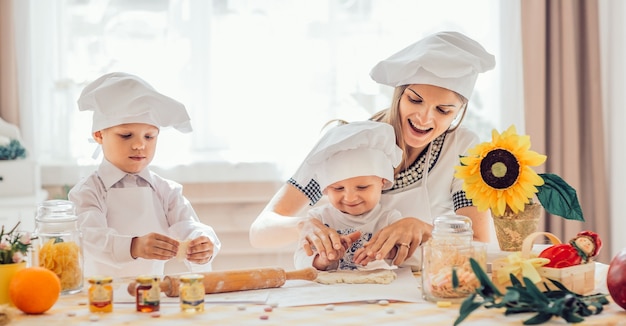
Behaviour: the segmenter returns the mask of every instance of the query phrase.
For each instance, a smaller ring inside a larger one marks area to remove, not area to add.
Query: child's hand
[[[336,268],[340,259],[344,256],[345,252],[351,247],[353,243],[359,239],[361,235],[361,231],[357,231],[347,235],[340,235],[341,244],[341,248],[338,250],[336,250],[335,259],[328,259],[326,255],[317,254],[313,261],[313,267],[319,270],[327,270]]]
[[[177,240],[171,238],[165,235],[156,233],[150,233],[140,237],[136,237],[132,239],[130,251],[133,258],[155,259],[160,260],[168,260],[172,258],[176,255],[179,244]]]
[[[188,245],[186,258],[191,262],[198,264],[204,264],[210,261],[213,255],[214,246],[212,242],[207,236],[201,236],[197,238],[190,241]]]

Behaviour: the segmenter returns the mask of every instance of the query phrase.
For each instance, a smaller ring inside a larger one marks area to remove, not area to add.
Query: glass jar
[[[137,285],[135,289],[136,305],[136,310],[140,312],[154,312],[160,310],[160,289],[159,285],[160,279],[158,276],[145,275],[141,275],[136,278]]]
[[[80,292],[83,287],[83,257],[82,238],[79,229],[74,205],[71,201],[63,200],[48,200],[38,205],[34,235],[36,239],[34,245],[36,265],[47,268],[57,274],[61,283],[61,294],[72,294]]]
[[[180,299],[181,311],[190,312],[200,312],[204,311],[204,296],[205,298],[204,277],[202,274],[188,274],[180,276]]]
[[[479,283],[470,265],[470,258],[477,260],[482,267],[486,268],[486,244],[473,241],[472,221],[468,217],[457,215],[438,216],[433,222],[432,238],[422,246],[422,290],[423,298],[429,301],[436,302],[440,301],[459,302],[463,300],[475,290]]]
[[[112,277],[108,276],[94,276],[88,279],[91,285],[88,291],[89,304],[89,308],[90,312],[100,312],[107,313],[113,311],[113,296]]]
[[[439,216],[434,219],[433,226],[432,237],[431,241],[433,245],[440,246],[450,245],[455,246],[468,246],[472,243],[473,237],[473,232],[471,219],[465,216],[457,215],[445,215],[443,216]]]

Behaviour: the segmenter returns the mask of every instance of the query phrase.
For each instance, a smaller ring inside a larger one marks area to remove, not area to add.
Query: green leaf
[[[533,317],[524,321],[523,324],[526,325],[535,325],[543,323],[548,321],[554,316],[550,313],[547,313],[541,312],[539,313]]]
[[[548,173],[538,175],[544,179],[544,185],[536,187],[538,188],[537,197],[544,208],[549,214],[557,215],[570,220],[584,221],[582,210],[575,189],[557,175]]]
[[[470,299],[466,299],[463,303],[460,309],[460,313],[458,318],[455,320],[454,324],[455,326],[459,324],[472,312],[482,306],[482,302],[474,302]]]
[[[474,304],[473,300],[475,299],[476,295],[477,294],[473,294],[466,298],[462,303],[459,310],[461,314],[468,314],[474,310],[477,309],[472,307],[472,304]]]
[[[474,258],[470,258],[470,264],[473,271],[481,285],[479,288],[481,293],[479,293],[485,297],[492,297],[494,294],[498,296],[502,296],[503,295],[498,289],[491,281],[489,277],[479,264]]]
[[[508,303],[517,303],[520,299],[520,293],[517,291],[507,291],[502,300],[507,302]]]
[[[543,292],[541,292],[538,288],[529,278],[525,277],[523,279],[525,286],[528,291],[528,292],[538,303],[542,303],[547,305],[549,303],[549,299],[545,296]]]
[[[571,311],[564,311],[564,312],[561,317],[565,319],[568,323],[579,323],[583,321],[584,321],[584,319],[573,312]]]
[[[561,291],[574,294],[570,290],[566,288],[563,284],[556,280],[552,279],[548,279],[549,281]],[[547,284],[544,282],[545,287],[548,288],[548,284]],[[553,291],[551,292],[555,292],[557,291]]]
[[[456,267],[453,267],[452,272],[452,285],[454,289],[457,289],[459,286],[459,280]]]

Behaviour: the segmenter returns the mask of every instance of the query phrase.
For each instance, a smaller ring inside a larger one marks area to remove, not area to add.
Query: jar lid
[[[75,213],[75,206],[73,202],[66,200],[48,200],[43,202],[39,205],[37,210],[36,221],[41,222],[67,222],[77,220],[77,217]]]
[[[196,281],[203,280],[204,276],[205,275],[199,274],[187,274],[180,276],[180,281],[183,282],[188,283]]]
[[[447,215],[445,216],[440,216],[435,218],[433,224],[433,230],[432,232],[433,236],[440,235],[473,235],[472,224],[471,219],[465,216],[457,215]]]
[[[111,276],[103,276],[97,275],[99,276],[93,276],[88,279],[88,282],[91,284],[105,284],[112,283],[113,279]]]
[[[140,283],[145,284],[155,282],[159,282],[160,280],[160,278],[158,276],[154,275],[139,275],[136,279],[137,282]]]

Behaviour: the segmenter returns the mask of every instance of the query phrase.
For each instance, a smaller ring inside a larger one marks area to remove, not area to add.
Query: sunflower
[[[469,155],[460,158],[461,165],[456,167],[455,177],[464,180],[463,189],[466,193],[467,198],[472,200],[480,212],[489,209],[497,216],[503,215],[507,207],[515,213],[524,211],[525,205],[529,203],[532,197],[539,191],[537,187],[544,185],[544,179],[534,171],[532,167],[537,166],[545,162],[547,157],[530,150],[530,137],[526,135],[519,136],[513,124],[500,135],[494,128],[492,132],[492,141],[482,143],[468,151]]]

